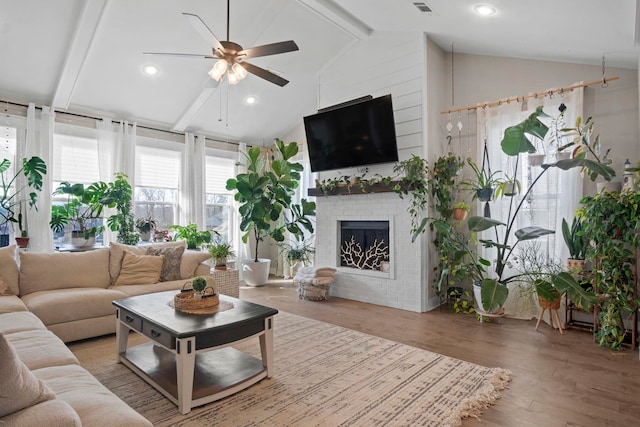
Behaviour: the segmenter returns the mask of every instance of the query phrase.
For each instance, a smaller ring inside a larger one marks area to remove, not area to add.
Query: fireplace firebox
[[[354,268],[361,270],[387,271],[389,267],[389,259],[390,255],[389,246],[389,221],[368,221],[351,220],[347,221],[340,221],[340,237],[339,242],[340,266]]]

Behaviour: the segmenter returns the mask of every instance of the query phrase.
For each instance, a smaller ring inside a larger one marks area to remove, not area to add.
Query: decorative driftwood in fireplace
[[[362,270],[384,271],[388,268],[390,251],[389,250],[389,221],[340,221],[340,266],[355,268]]]

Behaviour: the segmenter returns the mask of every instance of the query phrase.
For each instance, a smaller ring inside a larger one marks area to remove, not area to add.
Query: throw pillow
[[[11,245],[6,247],[0,248],[0,277],[11,291],[10,294],[19,295],[19,272],[16,260],[16,245]]]
[[[183,255],[181,262],[181,279],[188,279],[194,277],[195,272],[199,264],[211,258],[209,253],[205,252],[186,250]]]
[[[148,247],[146,251],[147,255],[159,256],[161,255],[165,256],[162,268],[160,280],[163,281],[181,280],[181,273],[180,269],[182,256],[185,250],[185,246],[178,246],[176,247]]]
[[[24,364],[18,357],[14,348],[7,340],[4,334],[0,334],[0,359],[2,362],[0,365],[0,418],[7,415],[48,400],[54,399],[55,395],[44,382],[36,377]]]
[[[154,284],[159,282],[164,260],[164,256],[140,255],[136,255],[125,250],[122,262],[120,273],[116,281],[115,286],[128,285]]]
[[[14,292],[2,278],[0,275],[0,296],[3,295],[14,295]]]
[[[110,255],[109,264],[109,271],[111,279],[111,283],[115,284],[119,275],[125,250],[134,254],[141,255],[145,255],[147,246],[136,246],[126,245],[111,241],[109,251]],[[155,243],[149,247],[170,247],[185,246],[185,242],[183,241],[177,242]]]

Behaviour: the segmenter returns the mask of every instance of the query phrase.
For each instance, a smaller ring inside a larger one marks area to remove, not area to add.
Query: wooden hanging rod
[[[601,80],[578,84],[558,89],[556,89],[518,97],[514,97],[502,100],[480,104],[443,111],[441,111],[441,114],[448,114],[462,111],[482,109],[489,107],[500,105],[504,103],[516,102],[531,98],[534,98],[572,91],[574,89],[581,88],[601,84],[605,87],[609,81],[618,80],[618,76],[607,78]]]

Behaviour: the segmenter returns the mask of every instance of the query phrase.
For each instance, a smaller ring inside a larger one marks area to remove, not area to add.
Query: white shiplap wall
[[[392,275],[366,275],[348,268],[341,268],[331,289],[331,295],[407,310],[422,312],[433,307],[429,294],[427,244],[427,236],[412,244],[410,234],[410,217],[407,211],[409,201],[401,199],[394,193],[317,197],[316,265],[337,267],[338,262],[337,225],[340,220],[389,218],[392,223]],[[375,34],[357,43],[329,68],[319,75],[319,109],[369,95],[375,97],[392,94],[399,156],[402,161],[414,155],[426,156],[425,106],[424,102],[426,38],[422,33],[388,34]],[[369,174],[392,175],[393,164],[369,166]],[[355,174],[355,169],[320,173],[320,178]]]

